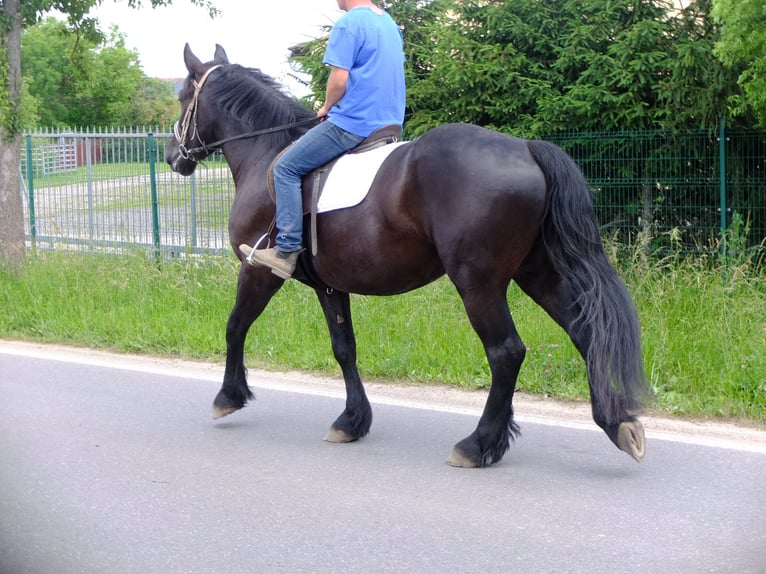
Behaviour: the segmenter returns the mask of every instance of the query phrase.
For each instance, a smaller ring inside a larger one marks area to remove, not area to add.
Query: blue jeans
[[[365,138],[343,130],[328,121],[324,121],[307,132],[288,149],[274,166],[274,183],[276,199],[276,223],[278,231],[276,238],[276,247],[280,252],[293,252],[302,249],[303,219],[303,206],[301,190],[302,177],[361,143]]]

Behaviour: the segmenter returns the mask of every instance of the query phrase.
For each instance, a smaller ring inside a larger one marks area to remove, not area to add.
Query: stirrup
[[[265,240],[267,241],[265,249],[271,248],[269,237],[270,233],[268,231],[258,239],[252,247],[250,254],[246,258],[247,263],[253,266],[259,266],[261,265],[253,260],[253,255],[258,248],[259,245]]]

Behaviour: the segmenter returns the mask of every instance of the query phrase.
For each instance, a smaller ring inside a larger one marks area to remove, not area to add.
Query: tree
[[[89,62],[84,60],[95,43],[87,38],[80,38],[67,27],[66,23],[51,17],[27,28],[22,35],[22,51],[21,55],[22,75],[38,105],[38,120],[35,125],[52,126],[77,125],[69,122],[69,113],[76,112],[75,93],[78,74],[90,68]]]
[[[712,52],[719,28],[709,16],[710,0],[694,0],[678,10],[673,0],[563,0],[553,3],[548,0],[408,0],[382,3],[403,27],[407,60],[408,105],[404,132],[413,137],[439,124],[461,121],[529,137],[549,136],[561,131],[617,129],[686,129],[714,125],[726,111],[726,99],[738,91],[735,70],[725,68]],[[321,38],[295,47],[292,60],[303,70],[313,75],[312,90],[317,99],[322,99],[327,70],[320,64],[327,38]]]
[[[141,80],[134,93],[129,104],[123,107],[119,120],[115,120],[115,125],[154,126],[170,126],[178,115],[178,100],[176,96],[174,84],[163,80],[142,76]]]
[[[704,11],[710,0],[698,0],[677,11],[670,0],[565,0],[555,3],[545,0],[460,0],[435,20],[427,34],[433,41],[417,54],[427,72],[409,90],[409,104],[415,110],[410,120],[409,133],[418,134],[438,123],[465,121],[534,138],[562,131],[612,129],[682,129],[704,126],[724,112],[726,98],[736,86],[731,74],[715,58],[711,47],[718,31]]]
[[[2,36],[0,43],[0,264],[12,267],[18,267],[24,259],[24,241],[23,210],[21,201],[19,168],[20,164],[20,134],[21,100],[20,45],[21,25],[20,0],[3,0],[1,20]]]
[[[125,47],[125,36],[115,27],[95,42],[77,36],[60,20],[49,18],[29,28],[22,34],[22,74],[39,109],[39,116],[34,125],[59,126],[169,125],[177,111],[177,104],[172,85],[162,81],[146,77],[140,67],[138,53]]]
[[[715,47],[716,53],[725,64],[741,70],[738,81],[744,92],[743,96],[735,95],[730,99],[733,114],[740,115],[749,110],[753,110],[761,126],[766,127],[766,24],[766,4],[761,0],[713,0],[712,15],[722,26],[721,36]]]
[[[15,268],[23,263],[25,253],[24,242],[23,209],[21,201],[21,180],[19,172],[21,145],[21,129],[23,120],[21,66],[21,30],[38,22],[48,11],[57,10],[66,15],[68,25],[82,36],[87,37],[100,33],[96,19],[88,17],[90,10],[102,0],[0,0],[0,92],[0,265]],[[194,5],[206,7],[213,18],[218,13],[211,0],[188,0]],[[171,5],[173,0],[148,0],[152,7]],[[142,8],[143,0],[128,0],[128,6],[135,8]]]

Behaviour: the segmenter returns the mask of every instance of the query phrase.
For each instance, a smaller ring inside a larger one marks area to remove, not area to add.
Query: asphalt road
[[[561,425],[524,419],[522,407],[516,406],[523,434],[502,462],[488,469],[456,469],[444,464],[452,445],[474,429],[479,406],[429,402],[428,392],[411,388],[394,400],[373,398],[375,419],[370,437],[344,446],[319,440],[342,408],[341,381],[333,381],[334,391],[301,383],[280,387],[281,374],[250,374],[258,400],[247,409],[214,423],[210,417],[210,404],[220,385],[218,367],[192,369],[176,363],[115,361],[106,356],[0,343],[0,574],[343,573],[403,572],[412,573],[712,573],[763,574],[766,570],[766,443],[733,436],[724,441],[706,438],[699,425],[692,435],[649,431],[645,462],[637,464],[584,421],[562,419]]]

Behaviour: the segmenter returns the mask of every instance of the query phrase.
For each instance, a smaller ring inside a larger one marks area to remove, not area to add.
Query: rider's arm
[[[325,102],[321,109],[317,112],[317,117],[323,117],[327,115],[329,111],[344,95],[349,74],[349,70],[333,66],[330,73],[326,88],[326,93]]]

